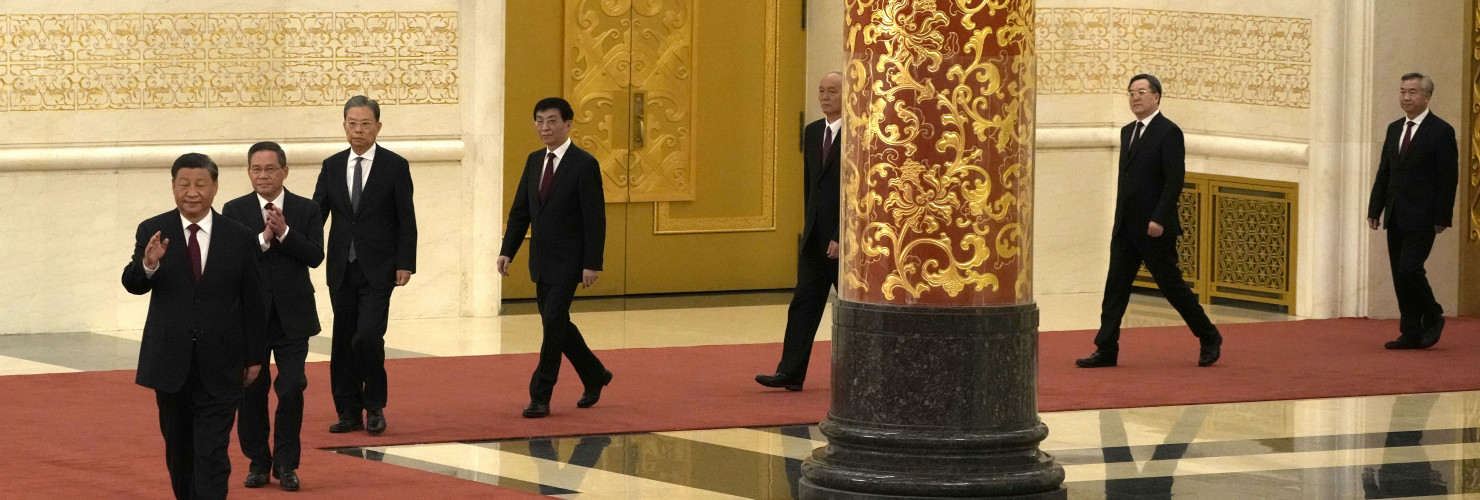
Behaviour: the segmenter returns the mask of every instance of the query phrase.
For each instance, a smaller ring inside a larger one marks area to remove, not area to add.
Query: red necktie
[[[275,236],[268,241],[269,249],[274,248],[279,244],[278,236]],[[274,203],[269,202],[264,205],[264,212],[269,212],[274,207]],[[264,213],[264,223],[266,223],[266,213]]]
[[[200,249],[196,234],[200,228],[197,224],[192,223],[187,228],[190,232],[187,246],[189,258],[191,265],[191,271],[193,280],[197,282],[200,280],[202,273],[202,265]]]
[[[1416,123],[1410,120],[1406,124],[1403,138],[1401,142],[1400,151],[1400,156],[1405,157],[1410,146],[1412,128]]]
[[[553,185],[554,167],[553,163],[556,157],[552,151],[547,154],[547,159],[539,189],[539,197],[542,204],[548,200]]]
[[[822,160],[825,164],[829,158],[832,141],[831,126],[825,126],[822,149]]]

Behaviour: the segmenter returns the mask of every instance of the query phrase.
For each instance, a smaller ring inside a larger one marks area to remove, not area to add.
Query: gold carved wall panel
[[[695,199],[691,147],[693,18],[687,0],[567,0],[565,42],[566,65],[565,92],[575,111],[572,141],[593,154],[602,166],[607,202],[687,201]]]
[[[1293,183],[1202,174],[1188,173],[1179,205],[1179,220],[1185,229],[1177,242],[1179,265],[1184,278],[1205,304],[1215,297],[1283,305],[1294,313],[1295,288],[1294,283],[1297,234],[1297,186]],[[1144,267],[1137,279],[1138,286],[1156,287]]]
[[[1038,45],[1040,94],[1110,94],[1123,92],[1129,77],[1142,72],[1155,74],[1167,85],[1166,97],[1194,100],[1298,108],[1310,108],[1312,19],[1105,7],[1101,8],[1041,8],[1036,11],[1036,29]]]
[[[0,111],[39,111],[340,105],[351,95],[365,94],[385,104],[457,104],[458,25],[456,12],[273,12],[269,13],[65,14],[0,14]]]

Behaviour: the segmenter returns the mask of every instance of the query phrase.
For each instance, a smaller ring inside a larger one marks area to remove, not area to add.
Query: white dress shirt
[[[201,274],[205,272],[213,220],[215,214],[212,212],[202,219],[200,222],[196,223],[200,228],[196,234],[197,244],[199,247],[201,263]],[[187,253],[190,234],[189,226],[193,223],[181,215],[182,231],[186,239],[183,243],[187,247]],[[152,278],[158,267],[151,269],[145,266],[146,277]]]
[[[351,148],[346,166],[347,193],[353,196],[354,175],[356,158],[364,158],[361,164],[361,184],[362,190],[367,184],[371,169],[374,162],[375,154],[378,148],[378,143],[374,143],[363,155],[356,155]]]
[[[1404,121],[1411,121],[1415,123],[1407,132],[1410,136],[1410,141],[1412,140],[1412,136],[1416,136],[1417,132],[1425,118],[1430,115],[1430,109],[1425,109],[1424,111],[1414,118],[1408,120],[1405,114]],[[1400,129],[1400,135],[1399,140],[1401,141],[1404,131]],[[1408,127],[1405,122],[1402,128],[1406,128]],[[1401,142],[1400,143],[1399,142],[1401,148]]]
[[[553,153],[555,157],[551,171],[552,175],[557,171],[572,142],[568,137],[567,140],[560,146],[552,150],[547,150],[545,157],[548,158],[549,154]],[[540,179],[541,185],[544,181],[543,166],[541,168],[541,177]],[[542,166],[544,162],[542,161]]]
[[[1142,123],[1140,132],[1143,137],[1150,123],[1159,113],[1159,109],[1148,115],[1145,119],[1135,120]],[[1131,140],[1128,144],[1134,145],[1139,139],[1136,135],[1136,131],[1133,124]]]
[[[284,209],[282,201],[285,197],[286,189],[281,190],[276,198],[272,200],[268,200],[264,198],[259,194],[256,196],[259,202],[259,209],[263,217],[265,227],[267,218],[266,204],[270,202],[280,210]],[[270,244],[263,239],[262,233],[258,233],[257,238],[260,247],[262,251],[266,251],[270,248]],[[280,243],[284,240],[291,228],[287,226],[285,221],[285,231],[281,234],[275,235],[275,239]]]

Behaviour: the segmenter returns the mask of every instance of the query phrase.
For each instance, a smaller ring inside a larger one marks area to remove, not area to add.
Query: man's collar
[[[373,163],[378,146],[378,143],[372,143],[372,145],[368,148],[364,154],[360,155],[355,154],[352,147],[349,152],[350,156],[350,161],[353,162],[355,157],[363,157],[364,159]]]
[[[1426,109],[1421,113],[1412,119],[1408,119],[1405,114],[1405,120],[1414,122],[1415,127],[1420,125],[1430,114],[1430,109]]]
[[[549,150],[547,149],[547,153],[554,153],[557,158],[563,158],[571,145],[572,145],[572,140],[568,137],[561,145],[553,150]]]
[[[1143,127],[1149,127],[1150,122],[1160,113],[1159,109],[1155,110],[1149,115],[1144,119],[1137,119],[1136,121],[1143,123]]]
[[[200,231],[208,235],[212,232],[214,213],[213,209],[199,222],[193,223],[181,213],[179,213],[182,226],[187,234],[186,235],[188,238],[188,227],[192,224],[196,224],[200,227]]]
[[[285,187],[280,190],[278,196],[270,200],[265,198],[259,193],[254,193],[258,201],[259,208],[265,208],[265,204],[272,203],[276,206],[282,208],[282,203],[281,201],[284,197],[284,195],[287,191]]]

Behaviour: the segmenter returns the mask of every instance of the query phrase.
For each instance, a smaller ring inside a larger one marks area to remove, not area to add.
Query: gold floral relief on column
[[[917,0],[910,2],[849,0],[846,48],[851,55],[846,68],[844,186],[843,298],[856,302],[945,305],[981,305],[1031,302],[1030,231],[1032,212],[1034,65],[1033,0]]]

